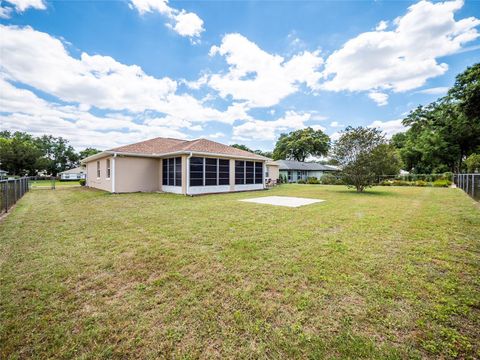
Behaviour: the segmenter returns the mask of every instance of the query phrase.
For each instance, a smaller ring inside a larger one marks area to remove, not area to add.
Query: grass
[[[400,187],[376,188],[361,195],[340,186],[283,185],[271,191],[190,197],[170,194],[133,194],[115,195],[83,188],[69,188],[29,192],[0,226],[0,358],[317,358],[363,358],[367,359],[428,358],[478,358],[480,354],[480,210],[474,202],[458,189]],[[319,198],[328,201],[299,208],[287,208],[240,202],[236,200],[267,195],[280,195]]]
[[[52,185],[52,180],[33,180],[29,182],[31,187],[34,188],[44,188],[51,187]],[[78,180],[64,181],[60,181],[56,180],[55,183],[55,187],[75,186],[79,186],[80,184]]]

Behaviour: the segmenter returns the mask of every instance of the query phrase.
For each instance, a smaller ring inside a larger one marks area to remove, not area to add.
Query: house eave
[[[240,159],[256,161],[263,161],[265,162],[271,159],[264,157],[257,157],[241,156],[228,154],[207,152],[189,151],[184,150],[175,152],[157,154],[155,153],[138,153],[122,152],[116,151],[108,150],[91,156],[81,160],[82,165],[83,164],[116,154],[118,156],[140,157],[155,158],[162,158],[175,156],[180,155],[188,155],[192,154],[198,156],[208,156],[221,157],[233,159]]]

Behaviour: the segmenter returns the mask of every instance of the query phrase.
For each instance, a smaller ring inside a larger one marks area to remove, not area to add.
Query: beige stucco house
[[[265,188],[265,174],[268,158],[206,139],[188,140],[182,140],[169,138],[156,138],[104,151],[86,158],[81,161],[86,167],[86,185],[114,193],[139,192],[152,192],[159,191],[190,195],[238,191],[259,190]]]

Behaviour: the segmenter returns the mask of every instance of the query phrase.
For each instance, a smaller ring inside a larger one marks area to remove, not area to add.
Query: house
[[[266,181],[277,181],[280,177],[279,169],[279,165],[278,162],[274,161],[267,161],[266,164],[266,168],[265,177]]]
[[[0,180],[5,179],[3,178],[7,178],[7,174],[8,172],[4,170],[0,169]]]
[[[206,139],[186,140],[159,137],[133,144],[110,149],[83,159],[81,163],[86,165],[86,185],[114,193],[141,192],[153,192],[158,191],[189,195],[238,191],[259,190],[265,188],[264,174],[266,161],[271,159],[249,152]]]
[[[299,180],[305,180],[310,177],[314,177],[320,179],[324,174],[329,173],[335,173],[339,171],[338,167],[330,165],[325,165],[313,162],[302,162],[290,160],[278,160],[274,161],[279,165],[279,174],[289,182],[295,182]]]
[[[77,167],[69,170],[64,171],[59,173],[61,181],[62,180],[77,180],[84,179],[86,178],[86,174],[85,169],[81,167]]]

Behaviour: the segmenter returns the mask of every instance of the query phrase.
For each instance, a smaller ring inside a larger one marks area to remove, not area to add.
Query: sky
[[[46,134],[65,137],[78,151],[90,146],[102,150],[160,136],[187,139],[206,138],[227,144],[242,143],[254,149],[272,150],[279,135],[309,126],[323,131],[335,140],[347,125],[378,127],[388,136],[405,130],[400,121],[414,108],[443,96],[454,83],[456,75],[480,60],[480,6],[478,1],[281,1],[186,1],[140,0],[96,1],[0,0],[0,130],[25,131],[36,136]]]

